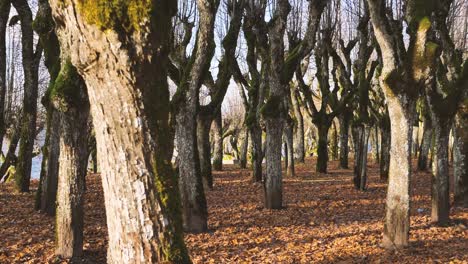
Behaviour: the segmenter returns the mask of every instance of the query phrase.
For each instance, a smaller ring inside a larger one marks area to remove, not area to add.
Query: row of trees
[[[451,128],[454,136],[455,198],[457,203],[468,206],[466,110],[468,71],[466,56],[466,15],[463,23],[456,19],[459,12],[466,12],[466,2],[451,0],[436,1],[332,0],[268,0],[126,1],[38,0],[35,18],[28,0],[1,0],[0,5],[0,112],[5,108],[6,74],[6,27],[20,22],[24,92],[22,107],[1,172],[11,164],[16,166],[15,185],[19,191],[29,191],[34,139],[36,134],[39,67],[42,57],[50,77],[49,86],[41,100],[46,110],[46,135],[36,208],[57,218],[57,254],[68,258],[82,255],[83,235],[83,198],[87,165],[90,158],[100,165],[109,234],[108,262],[141,263],[163,261],[188,264],[190,259],[183,240],[183,232],[206,232],[208,215],[205,192],[213,188],[212,170],[222,170],[223,140],[227,134],[245,130],[242,150],[245,154],[250,137],[253,180],[264,184],[264,207],[270,209],[282,209],[282,141],[286,141],[287,175],[294,176],[294,162],[304,162],[306,153],[305,122],[310,119],[317,132],[317,172],[326,174],[330,142],[332,155],[337,156],[339,146],[340,167],[348,168],[349,130],[353,138],[355,187],[363,192],[366,188],[369,138],[373,128],[380,129],[380,161],[382,178],[389,179],[383,243],[388,248],[407,246],[408,242],[413,141],[413,128],[420,114],[425,134],[419,150],[418,168],[427,169],[428,154],[432,147],[432,220],[442,226],[449,222],[449,141]],[[221,107],[230,85],[237,85],[245,114],[243,121],[245,128],[229,131],[223,127]],[[0,131],[2,138],[7,126],[0,118]],[[175,148],[177,153],[175,170],[171,164]],[[210,99],[200,101],[204,88]],[[16,163],[15,151],[18,140],[20,145]],[[464,23],[462,34],[454,29]],[[12,6],[18,15],[10,16]],[[170,93],[169,78],[175,91]],[[329,140],[330,127],[334,136]]]

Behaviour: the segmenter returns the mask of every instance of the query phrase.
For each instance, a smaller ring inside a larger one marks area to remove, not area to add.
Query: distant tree
[[[16,167],[15,180],[16,190],[23,192],[28,192],[30,184],[32,162],[34,141],[36,134],[37,103],[38,95],[38,72],[39,64],[42,53],[42,47],[39,43],[34,50],[33,27],[32,29],[33,19],[31,9],[27,0],[12,0],[11,3],[18,13],[19,21],[21,25],[22,47],[22,60],[24,75],[24,88],[23,107],[20,143],[17,166]]]

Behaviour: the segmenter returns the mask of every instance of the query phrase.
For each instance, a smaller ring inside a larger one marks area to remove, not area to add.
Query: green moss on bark
[[[278,96],[271,96],[267,101],[262,107],[260,110],[261,114],[266,117],[270,117],[272,118],[279,117],[281,110],[281,100],[283,99]]]
[[[64,112],[68,111],[72,107],[78,108],[88,101],[84,95],[85,89],[84,85],[84,81],[77,71],[75,67],[72,65],[70,60],[66,60],[62,65],[60,72],[55,81],[52,88],[48,91],[50,92],[49,96],[51,101],[54,105],[57,110]]]
[[[96,25],[98,27],[102,30],[110,30],[108,29],[118,30],[122,29],[127,32],[140,31],[144,23],[149,20],[149,15],[153,7],[153,1],[149,0],[78,0],[78,10],[85,20],[90,24]]]

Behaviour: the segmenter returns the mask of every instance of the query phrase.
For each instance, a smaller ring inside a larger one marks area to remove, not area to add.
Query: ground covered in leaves
[[[468,209],[451,208],[451,224],[447,227],[436,227],[430,223],[430,173],[415,172],[413,179],[410,246],[401,251],[387,251],[379,247],[383,225],[385,189],[387,185],[378,178],[378,165],[369,165],[369,186],[365,193],[354,189],[351,180],[353,171],[337,169],[337,162],[330,162],[328,174],[317,175],[314,171],[314,161],[308,160],[305,165],[297,165],[297,177],[284,179],[284,209],[275,211],[262,209],[262,185],[252,184],[249,170],[240,170],[234,165],[228,165],[223,172],[214,172],[215,182],[214,190],[207,192],[210,233],[186,235],[186,240],[194,263],[468,263]],[[9,184],[0,184],[0,263],[63,263],[54,256],[54,220],[33,210],[34,194],[15,194]],[[79,263],[105,263],[107,236],[103,198],[99,175],[88,175],[85,211],[85,256]]]

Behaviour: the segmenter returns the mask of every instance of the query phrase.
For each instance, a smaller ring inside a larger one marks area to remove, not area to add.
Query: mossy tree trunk
[[[435,22],[433,27],[438,45],[432,44],[433,53],[440,56],[436,56],[434,70],[430,73],[435,77],[426,87],[426,97],[432,119],[432,124],[434,128],[434,143],[432,169],[433,178],[432,193],[432,221],[443,226],[449,222],[450,199],[449,194],[449,143],[450,129],[461,104],[467,104],[462,100],[466,100],[468,81],[468,60],[462,56],[462,50],[457,50],[451,37],[447,22],[449,15],[449,11],[453,1],[443,0],[435,2],[438,12],[435,13]]]
[[[176,2],[172,1],[143,2],[137,1],[126,1],[118,2],[129,8],[120,9],[110,4],[104,8],[92,1],[84,1],[73,0],[71,4],[65,5],[59,0],[50,1],[55,20],[63,22],[56,28],[62,47],[70,51],[71,60],[86,83],[97,143],[98,153],[107,153],[98,157],[101,168],[108,230],[112,230],[109,234],[107,257],[107,263],[154,263],[158,262],[191,263],[184,242],[177,182],[167,151],[171,145],[169,118],[170,107],[167,77],[167,66],[170,38],[171,18],[177,12]],[[110,12],[114,15],[99,16],[95,14]],[[122,25],[122,19],[129,22]],[[133,9],[138,15],[133,12],[125,12]],[[79,39],[72,36],[81,35]]]
[[[434,54],[427,40],[428,31],[431,25],[428,15],[432,13],[433,3],[428,0],[421,8],[421,1],[415,0],[408,1],[405,19],[408,23],[408,32],[410,36],[408,48],[403,45],[403,35],[401,31],[402,21],[389,21],[385,11],[386,5],[384,0],[368,0],[371,19],[377,41],[382,55],[383,65],[380,77],[380,84],[386,97],[391,125],[391,140],[389,176],[386,204],[386,212],[382,245],[387,248],[400,248],[408,245],[410,222],[410,194],[412,133],[415,115],[415,104],[419,91],[430,76],[431,62],[434,58]]]
[[[33,24],[32,13],[27,0],[15,0],[11,2],[18,13],[21,25],[22,47],[22,60],[24,76],[24,89],[23,106],[20,144],[15,176],[15,185],[17,190],[21,192],[28,192],[30,184],[33,149],[36,132],[37,101],[38,97],[38,72],[39,62],[42,52],[42,48],[39,44],[34,51],[34,43],[32,23]]]
[[[83,207],[85,184],[85,177],[87,172],[88,156],[88,128],[89,106],[88,97],[84,81],[66,56],[69,52],[64,51],[62,55],[64,57],[60,73],[55,82],[51,92],[51,103],[56,109],[54,112],[59,115],[60,152],[58,175],[57,207],[56,222],[56,244],[57,242],[56,254],[64,258],[72,258],[80,257],[83,252],[83,228],[84,220]]]
[[[331,129],[330,137],[331,136],[330,144],[331,154],[330,156],[331,160],[337,160],[338,158],[338,132],[336,126],[336,125],[333,120],[332,122]]]

